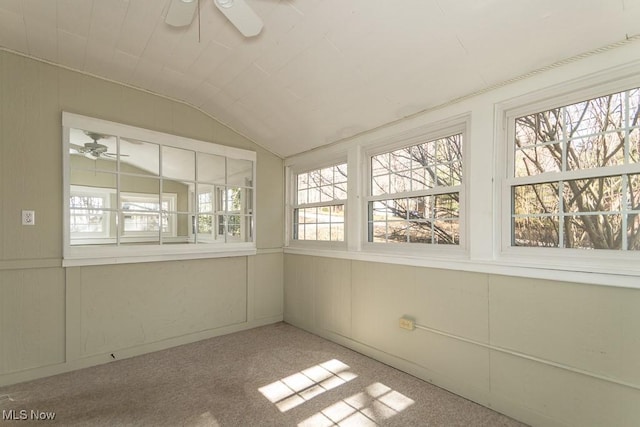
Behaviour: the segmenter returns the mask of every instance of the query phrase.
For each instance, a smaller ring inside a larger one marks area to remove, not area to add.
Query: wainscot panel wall
[[[285,321],[340,343],[532,425],[559,426],[637,426],[640,419],[640,358],[640,339],[637,332],[640,321],[640,294],[637,290],[487,274],[300,255],[285,254]],[[421,328],[409,331],[398,328],[399,318],[410,315]]]
[[[282,237],[283,199],[282,160],[192,107],[144,92],[0,50],[0,386],[92,365],[282,320],[283,316]],[[256,230],[257,256],[83,267],[62,268],[62,110],[70,112],[257,152],[257,206]],[[22,209],[35,210],[35,226],[21,226]]]

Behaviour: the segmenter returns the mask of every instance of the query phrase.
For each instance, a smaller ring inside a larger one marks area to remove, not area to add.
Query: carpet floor
[[[417,426],[523,426],[519,422],[339,345],[284,323],[270,325],[42,379],[0,388],[1,424],[85,426]],[[45,422],[36,418],[47,417],[47,413],[55,413],[54,421]]]

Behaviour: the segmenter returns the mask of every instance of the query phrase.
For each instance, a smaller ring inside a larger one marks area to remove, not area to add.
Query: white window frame
[[[588,169],[566,172],[551,172],[531,177],[514,178],[514,123],[516,118],[622,91],[640,86],[640,77],[636,75],[604,80],[602,77],[578,81],[559,87],[549,88],[514,99],[496,106],[496,116],[500,122],[496,138],[498,159],[496,171],[497,180],[496,193],[498,197],[496,203],[496,216],[498,223],[496,228],[499,232],[496,237],[497,259],[508,264],[546,269],[595,273],[636,275],[640,273],[638,262],[639,251],[597,249],[529,247],[512,246],[511,193],[513,186],[530,183],[558,181],[562,177],[573,179],[634,173],[640,173],[640,164]]]
[[[468,245],[467,214],[468,160],[468,133],[470,117],[466,115],[436,123],[432,125],[419,127],[391,138],[368,145],[363,151],[362,180],[361,229],[362,247],[364,251],[373,252],[395,253],[401,256],[411,255],[457,258],[466,256]],[[414,243],[392,243],[368,242],[368,205],[370,201],[394,199],[399,198],[454,193],[459,192],[459,230],[460,240],[459,245]],[[371,183],[372,179],[371,160],[373,156],[412,146],[421,143],[435,140],[457,134],[462,134],[462,181],[460,185],[449,187],[440,187],[432,189],[372,196]]]
[[[338,250],[343,250],[347,248],[348,233],[350,225],[349,214],[349,198],[350,190],[349,186],[351,171],[347,156],[342,153],[335,155],[330,155],[326,157],[321,157],[319,162],[305,162],[286,167],[286,190],[287,194],[286,215],[286,246]],[[294,239],[295,213],[296,209],[300,208],[333,206],[334,205],[344,205],[344,241],[304,240]],[[323,202],[300,204],[297,203],[297,175],[334,166],[342,164],[347,164],[347,199],[337,199]]]
[[[212,154],[233,159],[252,161],[251,206],[249,226],[255,227],[257,214],[256,203],[256,152],[169,134],[71,113],[62,112],[62,124],[63,196],[63,266],[75,266],[126,263],[189,259],[255,255],[257,234],[254,227],[250,232],[252,237],[250,242],[231,241],[220,244],[183,244],[118,246],[98,245],[72,245],[70,237],[69,211],[70,181],[70,128],[86,129],[96,132],[160,144],[160,145],[186,149],[208,154]]]
[[[398,263],[414,262],[420,264],[427,260],[440,260],[445,263],[468,258],[468,199],[468,166],[470,114],[465,113],[424,125],[415,125],[406,127],[402,130],[388,130],[385,137],[371,138],[364,137],[338,145],[324,147],[321,151],[305,153],[285,160],[285,169],[286,201],[285,205],[286,221],[285,251],[302,254],[346,257],[354,259],[371,260]],[[463,142],[462,151],[463,180],[458,189],[460,193],[460,245],[379,243],[367,242],[369,185],[370,181],[370,156],[380,153],[451,135],[462,133]],[[306,241],[293,239],[293,216],[296,193],[295,179],[297,174],[307,171],[319,169],[346,162],[348,167],[347,198],[345,205],[345,242]]]

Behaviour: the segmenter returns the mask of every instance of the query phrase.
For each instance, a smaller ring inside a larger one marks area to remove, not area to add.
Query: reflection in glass
[[[120,171],[126,173],[157,176],[159,175],[159,145],[157,144],[141,141],[129,138],[120,138],[120,151],[121,155],[120,160]]]
[[[197,169],[198,181],[221,184],[225,184],[225,158],[222,156],[213,155],[213,154],[198,153],[197,156],[198,163],[197,164]]]
[[[165,146],[162,146],[162,175],[167,178],[178,180],[193,181],[195,180],[195,153],[194,151]]]
[[[248,160],[244,160],[228,158],[227,161],[227,184],[247,187],[252,186],[253,176],[253,163]]]
[[[233,241],[252,242],[253,169],[255,163],[251,160],[229,159],[222,156],[169,146],[128,137],[107,135],[78,129],[69,129],[69,206],[70,244],[147,245],[173,244],[204,243]]]

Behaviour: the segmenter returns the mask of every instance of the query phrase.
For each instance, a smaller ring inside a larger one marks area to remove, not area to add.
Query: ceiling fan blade
[[[165,20],[166,23],[172,26],[180,27],[189,25],[192,21],[198,4],[198,0],[185,1],[183,0],[171,0]]]
[[[246,37],[250,37],[258,35],[261,31],[263,27],[263,23],[261,19],[244,0],[213,0],[216,6],[235,27]]]

